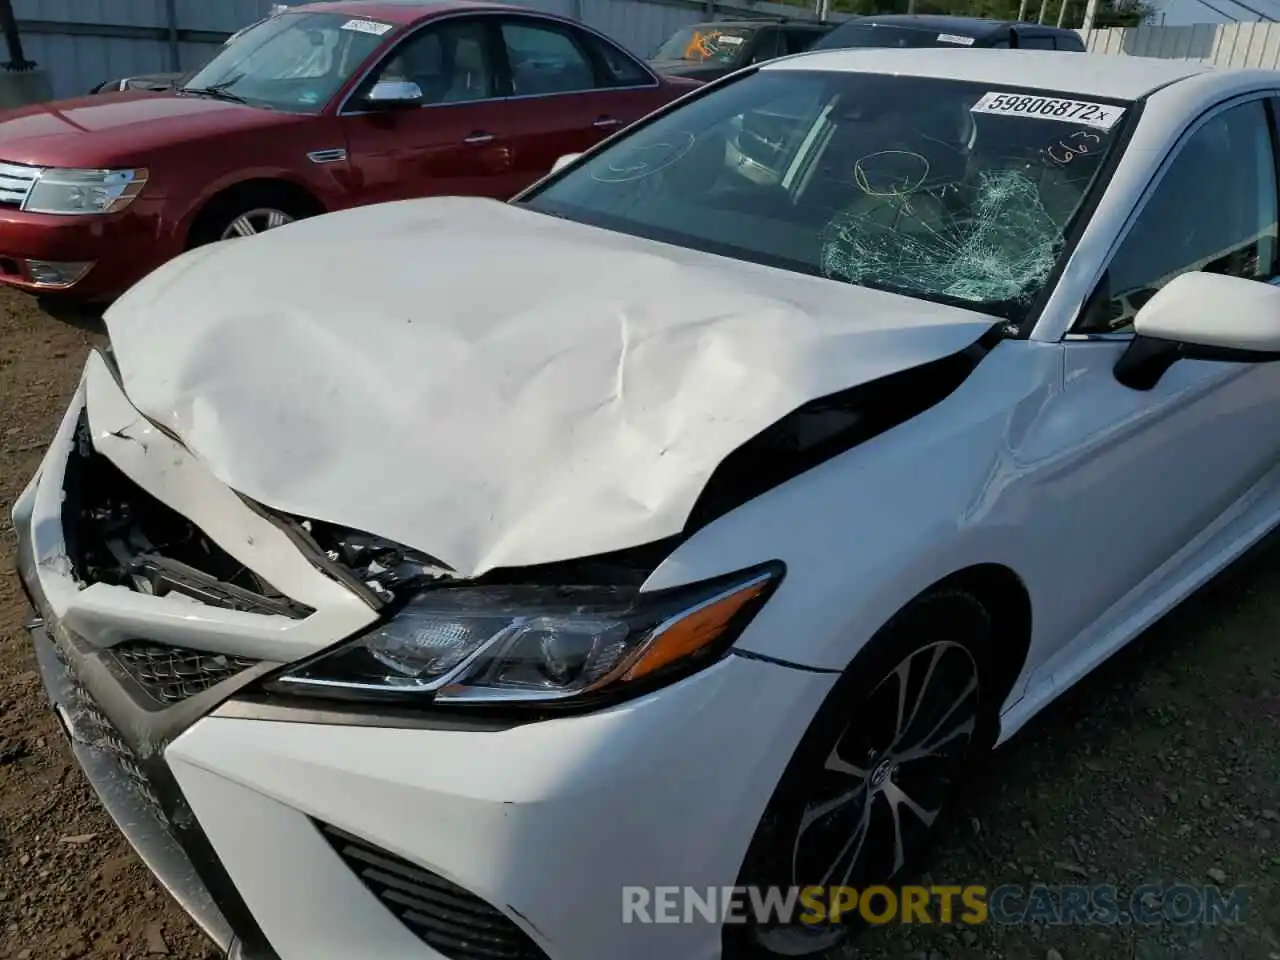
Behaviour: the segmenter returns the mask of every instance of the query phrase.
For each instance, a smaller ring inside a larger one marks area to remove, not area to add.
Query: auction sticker
[[[967,36],[955,35],[942,33],[937,35],[937,42],[953,44],[965,46],[972,46],[975,42],[975,38]]]
[[[341,29],[379,36],[383,35],[393,28],[391,24],[362,19],[351,19],[342,25]]]
[[[1108,131],[1124,116],[1125,108],[1115,105],[1042,96],[988,92],[971,107],[971,112],[1027,118],[1055,120],[1084,125]]]

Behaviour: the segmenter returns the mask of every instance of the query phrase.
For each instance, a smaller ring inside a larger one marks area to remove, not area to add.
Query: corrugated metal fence
[[[124,75],[182,69],[203,62],[228,34],[258,18],[271,6],[268,0],[50,0],[13,0],[26,55],[51,72],[55,97],[83,94],[103,80]]]
[[[191,68],[203,63],[229,34],[267,14],[273,0],[13,0],[26,54],[51,72],[55,97],[83,95],[103,80],[128,75]],[[572,17],[600,30],[639,55],[646,56],[680,27],[708,18],[710,9],[719,15],[785,14],[805,16],[805,9],[747,0],[731,4],[693,0],[514,0],[532,7]]]
[[[1233,24],[1203,24],[1188,26],[1161,26],[1130,28],[1118,28],[1090,31],[1085,37],[1089,52],[1106,54],[1142,56],[1159,58],[1200,60],[1224,66],[1280,69],[1280,22],[1250,22]]]

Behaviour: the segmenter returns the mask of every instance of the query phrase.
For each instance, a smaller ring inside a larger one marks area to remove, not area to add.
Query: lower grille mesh
[[[97,706],[94,700],[84,688],[59,649],[57,654],[66,672],[73,696],[73,707],[93,747],[110,755],[126,776],[148,809],[163,825],[168,826],[169,821],[149,779],[143,770],[139,758],[118,733],[115,727]]]
[[[113,648],[111,652],[122,668],[158,703],[165,706],[181,702],[255,665],[259,661],[249,658],[216,654],[142,641],[132,641]]]
[[[317,823],[319,829],[346,864],[375,896],[409,929],[430,947],[451,960],[548,960],[547,956],[530,937],[503,913],[456,884],[329,825]]]

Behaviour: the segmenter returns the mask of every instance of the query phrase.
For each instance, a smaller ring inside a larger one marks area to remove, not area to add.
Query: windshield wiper
[[[182,92],[191,94],[208,96],[212,98],[244,105],[249,105],[249,101],[240,95],[233,93],[228,89],[242,78],[244,74],[240,74],[225,81],[205,87],[197,87],[185,86],[181,88]]]

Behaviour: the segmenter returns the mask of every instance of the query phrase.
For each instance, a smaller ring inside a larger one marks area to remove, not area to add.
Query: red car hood
[[[49,166],[92,167],[128,163],[145,164],[153,151],[179,143],[270,125],[304,121],[309,118],[200,97],[130,91],[53,102],[0,113],[0,160]]]

